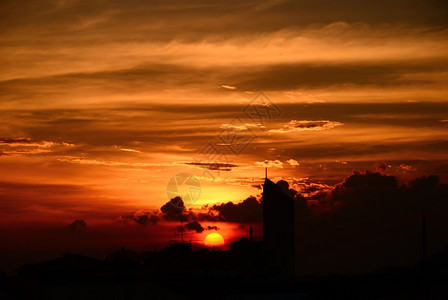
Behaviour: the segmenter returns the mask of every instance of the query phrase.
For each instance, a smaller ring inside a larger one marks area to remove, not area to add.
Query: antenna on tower
[[[268,178],[267,173],[267,167],[265,167],[265,179],[267,179]]]

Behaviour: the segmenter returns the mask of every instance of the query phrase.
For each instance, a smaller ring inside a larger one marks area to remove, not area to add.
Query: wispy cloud
[[[235,90],[238,89],[234,86],[225,85],[221,85],[218,87],[230,90]]]
[[[279,133],[285,133],[301,131],[314,130],[326,130],[331,129],[335,127],[343,125],[343,123],[338,122],[334,121],[324,120],[311,121],[305,120],[292,120],[279,129],[272,129],[268,132]]]
[[[74,163],[72,164],[93,165],[111,166],[122,167],[149,167],[172,166],[177,165],[179,164],[174,162],[170,163],[157,163],[135,162],[113,161],[100,160],[98,159],[75,158],[59,158],[58,160],[63,162]]]
[[[405,164],[400,164],[398,167],[399,170],[404,173],[416,171],[417,170],[414,166]]]
[[[255,164],[256,166],[269,167],[283,168],[283,162],[282,162],[279,160],[267,160],[263,161],[259,161],[255,162]]]
[[[130,152],[141,153],[141,151],[139,150],[125,148],[121,148],[120,150],[126,152]]]
[[[233,167],[234,168],[239,166],[235,164],[225,163],[221,163],[215,162],[217,163],[210,162],[212,163],[193,162],[185,162],[184,164],[186,165],[193,166],[201,168],[205,168],[210,170],[214,170],[231,171]]]
[[[287,160],[287,164],[288,162],[291,166],[295,167],[293,166],[300,166],[300,163],[296,160],[292,159],[288,159],[290,160]]]
[[[220,127],[220,128],[225,129],[234,129],[238,131],[246,130],[250,128],[265,128],[265,126],[258,123],[246,123],[242,124],[242,122],[240,125],[234,124],[222,124]]]
[[[20,155],[48,153],[58,151],[64,148],[67,148],[75,146],[74,144],[63,142],[57,142],[42,140],[36,140],[29,138],[0,138],[0,148],[2,155]]]
[[[34,140],[30,138],[0,138],[0,145],[6,145],[12,147],[34,147],[47,148],[55,146],[74,146],[73,144],[62,142],[56,142],[41,140]]]

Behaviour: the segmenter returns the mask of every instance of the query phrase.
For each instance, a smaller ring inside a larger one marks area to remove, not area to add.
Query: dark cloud
[[[406,200],[407,206],[418,211],[430,210],[437,206],[439,203],[448,201],[448,185],[441,183],[439,177],[434,175],[424,176],[415,179],[411,181],[409,185],[403,189],[404,197]]]
[[[167,220],[172,221],[179,221],[181,212],[185,209],[184,203],[181,197],[175,197],[163,205],[160,209],[161,212],[163,217]]]
[[[318,200],[318,206],[310,206],[315,215],[323,212],[337,214],[347,214],[351,217],[362,218],[368,215],[377,217],[387,211],[394,214],[400,205],[403,206],[402,197],[400,197],[400,192],[397,180],[394,176],[385,175],[377,172],[366,171],[365,174],[354,170],[353,174],[334,186],[331,190],[325,190],[310,197],[311,203],[315,203],[314,200]]]
[[[205,230],[200,223],[195,220],[194,221],[187,223],[185,226],[186,229],[192,231],[197,231],[195,232],[200,233],[204,231]]]
[[[159,218],[157,214],[153,212],[145,210],[139,210],[134,214],[133,219],[136,223],[143,225],[147,225],[149,224],[156,225],[159,220]]]
[[[294,198],[297,193],[298,192],[293,189],[290,189],[289,184],[287,181],[283,180],[279,180],[276,184],[281,190],[284,194],[288,196],[292,199],[294,199]]]
[[[0,138],[0,143],[7,144],[26,144],[35,143],[29,138]]]
[[[231,169],[239,166],[235,164],[225,163],[216,163],[210,162],[212,163],[191,162],[187,162],[183,164],[194,166],[196,166],[201,168],[205,168],[211,170],[229,171],[233,170]]]
[[[68,226],[68,229],[71,231],[84,231],[87,227],[87,225],[85,221],[81,219],[78,219],[74,221]]]
[[[287,181],[281,180],[275,183],[283,192],[295,201],[295,210],[298,217],[297,221],[301,223],[309,218],[313,220],[325,219],[329,217],[344,220],[361,220],[365,222],[370,219],[387,218],[397,214],[401,209],[412,210],[426,201],[430,203],[439,202],[443,200],[444,195],[448,195],[447,186],[440,183],[439,178],[435,176],[423,177],[412,181],[410,185],[399,185],[396,177],[378,172],[367,171],[363,172],[354,171],[352,175],[332,187],[324,184],[301,182],[293,183],[300,190],[298,191],[290,187]],[[198,212],[190,210],[184,214],[185,220],[192,219],[189,230],[200,230],[197,220],[210,221],[220,221],[241,223],[262,222],[262,204],[258,198],[252,196],[238,203],[230,202],[212,205],[206,205]],[[169,202],[162,207],[162,212],[165,219],[172,221],[178,221],[180,217],[180,209]],[[202,229],[218,229],[214,226],[209,226],[205,228]]]
[[[221,204],[216,204],[208,208],[212,215],[214,219],[218,218],[228,222],[238,222],[242,223],[259,222],[262,220],[262,207],[260,202],[257,198],[253,197],[248,197],[248,198],[239,203],[236,204],[232,202],[229,202]]]
[[[306,197],[311,197],[317,193],[318,193],[329,189],[333,187],[327,184],[316,182],[314,182],[308,178],[304,178],[299,180],[292,179],[293,185],[295,190],[297,190],[300,195],[302,195]]]
[[[421,259],[421,219],[422,207],[426,208],[427,217],[431,224],[428,233],[431,237],[428,247],[432,251],[445,247],[447,242],[447,221],[444,216],[448,211],[448,185],[440,182],[438,176],[427,176],[418,178],[408,184],[400,185],[395,177],[377,172],[355,172],[327,192],[323,192],[307,199],[311,211],[310,215],[303,214],[299,217],[296,206],[297,237],[298,243],[297,250],[300,273],[315,273],[340,272],[344,273],[363,272],[382,267],[394,265],[411,266]],[[313,204],[316,198],[318,203],[316,208]]]
[[[345,212],[346,209],[357,210],[356,216],[361,217],[367,215],[378,217],[382,213],[386,211],[393,212],[402,204],[398,194],[398,183],[395,177],[368,171],[361,173],[355,171],[352,175],[347,178],[341,183],[335,186],[327,200],[330,205],[335,209],[339,209]]]

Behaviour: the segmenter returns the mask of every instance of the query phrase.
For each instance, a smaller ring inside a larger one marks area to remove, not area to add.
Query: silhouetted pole
[[[265,169],[265,179],[267,179],[268,178],[267,173],[267,166]]]

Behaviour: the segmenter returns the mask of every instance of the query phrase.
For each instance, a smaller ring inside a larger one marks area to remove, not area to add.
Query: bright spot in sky
[[[220,234],[216,233],[211,233],[207,235],[204,241],[204,244],[209,247],[223,246],[224,244],[224,240],[222,236]]]

